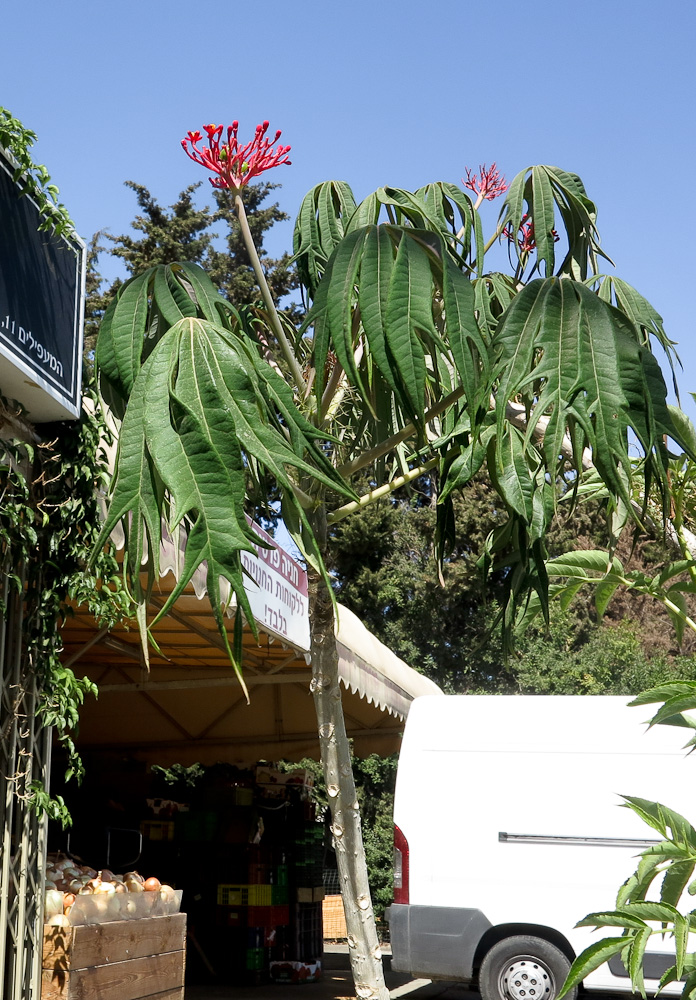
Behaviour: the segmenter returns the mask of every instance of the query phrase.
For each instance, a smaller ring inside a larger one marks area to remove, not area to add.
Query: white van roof
[[[531,753],[538,752],[601,754],[613,753],[685,755],[684,747],[693,733],[686,728],[662,725],[649,729],[646,724],[659,705],[627,708],[631,698],[610,696],[512,695],[459,695],[416,698],[412,704],[405,731],[403,751],[462,751]]]

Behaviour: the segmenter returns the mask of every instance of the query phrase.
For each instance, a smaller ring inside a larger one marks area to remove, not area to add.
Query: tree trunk
[[[334,611],[329,589],[319,574],[309,567],[309,606],[311,641],[312,675],[311,687],[316,709],[322,762],[332,817],[332,831],[335,843],[339,875],[347,928],[350,959],[356,994],[360,1000],[389,1000],[389,993],[385,985],[381,957],[368,881],[359,810],[351,763],[350,748],[345,728],[338,671],[338,658],[334,624]],[[325,509],[321,508],[312,517],[315,534],[324,550],[326,534]]]

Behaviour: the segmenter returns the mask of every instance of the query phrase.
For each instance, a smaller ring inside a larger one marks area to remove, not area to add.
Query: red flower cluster
[[[517,243],[521,252],[528,253],[536,249],[536,244],[534,228],[534,224],[527,213],[522,218],[518,231],[517,238]],[[502,232],[511,243],[516,239],[509,224]],[[554,242],[558,242],[560,238],[555,228],[551,232]]]
[[[487,200],[492,200],[506,192],[509,186],[505,181],[505,177],[500,175],[495,162],[488,169],[485,165],[479,165],[480,181],[478,174],[472,174],[469,168],[465,168],[467,177],[466,181],[462,178],[464,186]]]
[[[191,159],[217,174],[218,178],[209,178],[213,187],[237,190],[249,183],[252,178],[273,167],[291,162],[286,156],[292,147],[280,145],[274,149],[274,145],[281,136],[281,130],[277,131],[272,141],[265,137],[270,123],[266,121],[256,127],[254,138],[244,146],[240,146],[237,138],[238,122],[234,121],[227,129],[227,141],[220,144],[224,126],[211,124],[203,126],[208,138],[208,146],[198,147],[203,137],[201,133],[189,131],[186,138],[182,140],[182,147]]]

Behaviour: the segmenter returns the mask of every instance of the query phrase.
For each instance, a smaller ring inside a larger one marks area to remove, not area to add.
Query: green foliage
[[[45,816],[49,819],[60,823],[63,829],[72,825],[72,817],[62,795],[50,795],[39,780],[30,783],[30,807],[40,816]]]
[[[89,246],[88,253],[85,347],[87,352],[94,349],[99,325],[107,309],[123,282],[117,278],[106,290],[98,270],[98,257],[105,252],[123,262],[130,276],[135,276],[154,266],[186,260],[204,267],[213,282],[226,299],[238,306],[258,304],[259,296],[252,264],[242,238],[238,219],[226,191],[214,191],[215,207],[197,206],[195,195],[201,184],[192,184],[186,188],[169,208],[162,207],[145,186],[130,181],[125,184],[135,193],[139,210],[131,226],[140,235],[123,234],[114,237],[106,231],[95,234]],[[272,226],[289,218],[276,203],[263,208],[263,204],[278,185],[262,182],[246,186],[242,195],[249,218],[249,225],[260,254],[269,285],[277,299],[282,299],[298,286],[288,253],[273,260],[263,250],[264,238]],[[225,250],[218,249],[216,228],[223,227]]]
[[[696,677],[696,661],[690,656],[670,657],[663,655],[650,655],[644,650],[639,627],[634,621],[624,620],[615,625],[587,622],[579,632],[573,613],[559,609],[553,611],[548,629],[540,630],[531,629],[520,642],[519,655],[507,665],[510,688],[528,694],[574,694],[633,695],[649,686],[678,677]]]
[[[416,482],[409,496],[401,492],[367,507],[336,525],[331,532],[331,567],[338,599],[357,615],[378,638],[407,663],[431,677],[447,692],[456,693],[486,689],[497,683],[502,664],[500,645],[489,633],[503,580],[492,578],[485,582],[477,563],[488,533],[506,516],[491,485],[481,476],[467,484],[454,499],[456,534],[452,549],[439,573],[435,548],[436,513],[434,483],[426,477]]]
[[[187,766],[175,763],[168,768],[157,765],[151,765],[151,773],[162,780],[172,791],[172,795],[178,792],[185,796],[188,791],[195,789],[205,774],[205,768],[198,763]]]
[[[304,510],[297,501],[288,466],[350,496],[317,442],[324,438],[294,407],[291,391],[250,346],[236,312],[218,293],[203,271],[191,264],[154,267],[123,285],[103,321],[96,351],[103,391],[117,416],[123,414],[125,398],[130,398],[119,436],[119,462],[110,509],[95,552],[129,510],[134,515],[126,528],[126,550],[132,590],[142,610],[149,594],[141,589],[139,570],[144,544],[150,553],[150,588],[157,575],[163,515],[172,532],[184,521],[187,529],[186,560],[177,584],[155,620],[165,616],[203,560],[207,562],[207,586],[218,627],[241,680],[241,613],[255,627],[244,585],[241,551],[253,551],[257,538],[245,520],[246,475],[250,463],[258,463],[268,470],[284,493],[284,516],[303,525],[307,547],[317,549]],[[238,602],[234,651],[229,645],[222,612],[221,577],[228,581]],[[139,618],[144,638],[144,618]]]
[[[22,601],[22,675],[28,685],[35,678],[39,693],[37,715],[43,725],[53,729],[68,758],[66,778],[82,776],[83,766],[74,744],[79,708],[87,695],[96,694],[96,687],[88,678],[80,679],[61,663],[60,624],[71,613],[70,602],[85,605],[100,622],[109,623],[124,615],[130,603],[122,588],[120,570],[108,549],[102,549],[94,556],[92,573],[85,572],[85,563],[97,537],[100,518],[98,495],[105,492],[108,478],[104,444],[110,440],[94,387],[89,384],[84,391],[82,412],[79,421],[42,426],[42,439],[27,432],[14,439],[11,430],[5,430],[0,445],[0,565],[10,584],[10,600]],[[5,109],[0,107],[0,146],[10,153],[17,165],[15,179],[23,179],[23,193],[29,194],[37,204],[43,220],[38,228],[74,235],[74,226],[45,167],[34,163],[29,150],[37,138]],[[70,816],[61,797],[52,800],[39,781],[26,791],[34,807],[67,824]],[[22,409],[0,398],[0,418],[12,428]]]
[[[606,939],[593,945],[575,959],[560,997],[615,953],[620,955],[629,972],[634,991],[646,996],[642,968],[645,951],[652,935],[669,933],[675,944],[675,962],[662,976],[659,987],[686,978],[681,996],[685,999],[694,995],[696,988],[696,954],[687,952],[689,934],[696,929],[696,915],[692,912],[683,914],[676,908],[686,888],[692,895],[696,890],[696,880],[692,881],[696,860],[696,831],[685,818],[660,804],[624,795],[625,804],[662,837],[661,841],[643,851],[636,871],[618,891],[616,910],[590,914],[578,922],[578,926],[622,928],[624,934],[620,938]],[[659,900],[646,900],[651,885],[660,880]]]
[[[238,558],[249,537],[243,513],[250,483],[275,480],[289,531],[314,567],[323,567],[330,545],[312,531],[309,523],[336,525],[349,515],[439,466],[436,552],[452,562],[456,543],[454,497],[484,467],[496,494],[496,515],[484,545],[482,564],[491,581],[497,581],[505,646],[531,594],[546,618],[549,596],[548,545],[560,490],[577,502],[589,453],[613,527],[634,517],[633,493],[657,498],[654,520],[660,524],[670,513],[666,437],[690,453],[693,435],[666,405],[666,387],[648,340],[663,335],[654,310],[624,283],[608,285],[597,274],[599,250],[595,208],[576,175],[543,165],[522,171],[512,183],[494,239],[484,244],[478,211],[466,194],[449,185],[433,184],[414,192],[381,187],[357,206],[348,185],[334,181],[314,188],[302,204],[295,231],[295,259],[312,307],[299,330],[278,321],[270,292],[262,289],[265,309],[254,320],[230,307],[189,264],[159,264],[125,284],[104,318],[97,359],[103,393],[119,417],[132,397],[124,426],[110,525],[134,513],[126,571],[142,608],[142,596],[135,573],[147,539],[156,548],[160,520],[188,526],[187,579],[204,557],[227,577],[243,605]],[[499,237],[520,248],[515,235],[521,225],[533,225],[535,241],[522,250],[514,277],[484,274],[485,250]],[[356,472],[368,486],[359,500],[344,501]],[[156,231],[156,206],[140,190],[141,203]],[[561,227],[566,253],[556,267],[555,228]],[[207,529],[214,510],[231,544]],[[140,243],[120,246],[134,265],[153,258],[133,256]],[[248,408],[241,424],[235,400],[240,386]],[[251,409],[269,426],[265,438],[253,425]],[[191,204],[183,194],[180,208],[191,226]],[[249,260],[255,253],[239,219]],[[635,442],[642,457],[636,462],[628,442]],[[209,576],[216,608],[221,594]]]
[[[682,896],[696,894],[696,831],[687,819],[662,804],[624,795],[625,805],[663,839],[642,852],[637,869],[618,891],[615,911],[591,913],[578,922],[578,926],[622,928],[622,937],[604,939],[587,949],[577,957],[559,997],[614,954],[620,954],[630,974],[633,990],[645,997],[642,963],[651,935],[668,933],[675,944],[675,963],[661,976],[660,987],[683,979],[682,998],[688,1000],[696,994],[696,953],[688,951],[689,934],[696,932],[696,910],[683,911],[686,901]],[[660,704],[649,725],[664,724],[696,730],[696,720],[685,713],[696,708],[696,680],[675,680],[661,683],[641,693],[630,705]],[[655,882],[659,882],[658,899],[649,899],[648,895]],[[696,739],[691,739],[686,746],[696,746]]]
[[[37,139],[36,134],[27,128],[6,109],[0,106],[0,147],[11,154],[16,164],[16,169],[13,176],[14,181],[22,180],[22,193],[30,195],[38,205],[42,220],[39,228],[43,230],[51,230],[57,234],[74,234],[75,227],[64,205],[58,201],[59,190],[52,182],[46,167],[35,163],[32,158],[30,151]]]
[[[110,623],[127,614],[130,602],[121,585],[120,569],[109,549],[98,550],[91,573],[86,571],[86,560],[97,538],[100,519],[97,496],[106,489],[108,477],[104,445],[109,439],[93,389],[85,390],[86,405],[78,422],[42,426],[46,438],[41,442],[3,441],[0,468],[0,564],[22,570],[8,575],[11,585],[23,604],[23,672],[36,677],[40,695],[38,715],[44,725],[52,727],[69,760],[66,778],[83,776],[82,764],[73,742],[78,726],[79,707],[87,696],[96,694],[96,687],[90,680],[77,678],[71,669],[62,666],[60,624],[71,612],[70,603],[85,605],[100,623]]]
[[[383,756],[372,754],[365,758],[350,756],[360,810],[368,876],[373,906],[377,920],[383,920],[384,911],[393,901],[393,809],[398,755]],[[314,784],[311,797],[317,803],[320,818],[328,816],[329,802],[322,765],[313,759],[305,758],[298,762],[281,761],[275,766],[284,771],[291,771],[299,767],[312,773]]]

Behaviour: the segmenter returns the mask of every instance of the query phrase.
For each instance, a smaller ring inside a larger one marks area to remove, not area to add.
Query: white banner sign
[[[260,545],[256,547],[256,555],[245,551],[241,553],[242,563],[249,576],[245,578],[245,587],[254,616],[260,627],[306,652],[310,650],[307,574],[303,567],[277,545],[273,538],[249,519],[250,524],[259,537],[274,547],[266,548]]]

